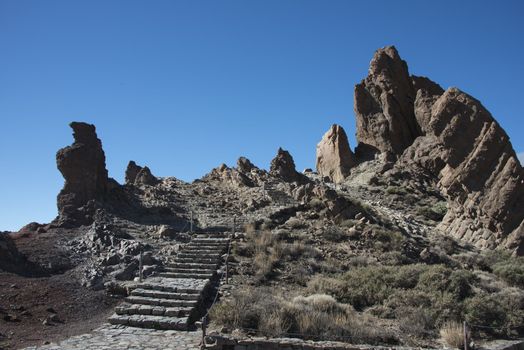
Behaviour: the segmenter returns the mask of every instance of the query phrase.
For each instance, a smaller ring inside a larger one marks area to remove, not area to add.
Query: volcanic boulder
[[[326,176],[336,183],[343,181],[345,177],[349,175],[351,169],[356,163],[354,155],[350,148],[347,136],[344,130],[341,126],[334,124],[324,135],[317,147],[316,158],[316,164],[317,172],[322,176]]]
[[[89,224],[92,220],[97,200],[106,194],[109,185],[108,174],[105,165],[105,156],[101,142],[97,137],[95,126],[81,122],[73,122],[69,125],[73,130],[74,144],[61,149],[56,154],[57,166],[65,180],[64,186],[58,195],[57,202],[59,214],[58,222],[62,225],[67,224]]]

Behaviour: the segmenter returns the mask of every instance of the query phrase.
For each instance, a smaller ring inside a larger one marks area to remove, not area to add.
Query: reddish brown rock
[[[359,143],[356,151],[358,157],[368,157],[377,153],[390,153],[399,156],[421,133],[415,117],[413,102],[414,102],[416,95],[406,62],[401,59],[395,47],[390,46],[377,50],[370,64],[368,75],[361,83],[355,86],[354,103],[357,125],[357,138]]]
[[[409,77],[407,66],[392,46],[377,51],[371,63],[368,77],[355,88],[355,108],[357,120],[357,137],[360,149],[401,155],[390,175],[406,171],[416,176],[431,174],[448,200],[448,211],[439,227],[446,233],[481,248],[507,247],[518,254],[524,254],[524,174],[508,136],[487,110],[474,98],[455,88],[444,91],[439,85],[424,77]]]
[[[351,169],[356,163],[354,155],[350,148],[347,136],[344,130],[341,126],[334,124],[324,135],[317,147],[316,158],[316,167],[319,174],[324,177],[328,177],[334,182],[338,183],[344,180],[345,177],[349,175]]]
[[[91,222],[95,207],[95,202],[107,192],[108,186],[108,174],[105,165],[105,156],[102,146],[101,141],[97,138],[95,126],[90,124],[78,122],[72,122],[70,125],[73,130],[74,142],[71,146],[68,146],[59,150],[56,155],[57,165],[65,180],[64,186],[58,196],[57,202],[59,213],[59,224],[87,224]]]
[[[431,109],[430,131],[436,136],[443,151],[440,156],[446,165],[439,172],[439,186],[451,202],[451,208],[440,226],[453,235],[481,247],[495,248],[500,245],[507,245],[509,237],[515,238],[518,233],[514,233],[522,224],[524,216],[524,172],[512,147],[508,136],[487,110],[477,100],[455,88],[450,88],[434,103]],[[524,241],[519,243],[512,242],[516,249],[522,249]]]

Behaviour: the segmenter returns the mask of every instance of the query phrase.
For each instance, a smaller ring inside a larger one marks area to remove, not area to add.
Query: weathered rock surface
[[[292,157],[288,151],[279,148],[276,157],[271,161],[270,170],[270,174],[276,177],[281,179],[286,182],[296,182],[303,183],[308,182],[308,178],[298,172],[297,173],[294,161]]]
[[[416,121],[413,106],[415,98],[415,92],[406,62],[401,59],[395,47],[391,46],[377,50],[370,64],[368,76],[359,84],[355,85],[354,104],[354,110],[356,115],[357,129],[357,137],[359,144],[356,151],[359,157],[368,157],[375,153],[391,153],[399,156],[420,134],[420,129]]]
[[[237,161],[237,168],[240,172],[245,173],[249,173],[252,171],[250,170],[258,169],[250,160],[244,157],[239,157],[239,158]]]
[[[155,177],[147,166],[142,167],[137,165],[134,161],[130,161],[128,164],[125,175],[126,184],[143,185],[148,185],[152,186],[156,185],[159,181],[159,179]]]
[[[57,165],[65,180],[64,186],[58,196],[59,224],[86,224],[91,222],[95,204],[94,202],[106,193],[109,185],[108,174],[105,165],[105,156],[101,142],[97,137],[95,126],[90,124],[79,122],[72,122],[70,125],[73,130],[74,142],[71,146],[68,146],[59,150],[56,155]]]
[[[322,176],[327,176],[334,182],[338,183],[344,180],[345,177],[349,175],[351,168],[355,165],[356,161],[353,153],[350,148],[347,136],[344,130],[341,126],[334,124],[324,135],[317,147],[316,156],[316,164],[317,172]]]
[[[432,106],[429,128],[433,142],[428,142],[427,147],[441,150],[439,156],[433,155],[434,159],[442,159],[443,163],[439,173],[439,186],[450,201],[451,207],[440,226],[452,235],[481,247],[495,248],[502,244],[521,251],[524,242],[513,241],[519,235],[516,231],[524,219],[524,173],[513,150],[508,136],[491,115],[477,100],[455,88],[450,88]]]
[[[411,174],[415,176],[421,172],[432,174],[441,192],[448,200],[449,210],[439,226],[444,232],[482,248],[508,247],[518,254],[524,254],[523,222],[524,213],[524,173],[506,133],[479,101],[454,87],[444,91],[439,85],[426,78],[409,76],[407,66],[392,46],[377,51],[371,63],[368,77],[355,88],[355,109],[357,117],[357,139],[362,150],[371,149],[384,153],[392,153],[400,157],[390,175],[410,169]]]
[[[125,183],[128,184],[134,184],[136,178],[142,167],[138,166],[134,161],[129,161],[125,174]]]
[[[230,168],[225,164],[221,164],[219,167],[215,168],[208,174],[202,179],[207,180],[216,180],[235,187],[251,187],[255,186],[254,182],[244,173],[234,168]]]

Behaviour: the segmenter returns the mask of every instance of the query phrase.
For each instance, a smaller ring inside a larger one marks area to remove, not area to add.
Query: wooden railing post
[[[204,316],[201,321],[202,336],[201,343],[201,349],[205,349],[206,343],[205,345],[206,329],[206,316]]]
[[[142,282],[143,278],[143,252],[144,251],[140,250],[139,261],[139,282]]]
[[[468,350],[468,341],[467,324],[465,320],[463,323],[463,327],[464,345],[464,350]]]

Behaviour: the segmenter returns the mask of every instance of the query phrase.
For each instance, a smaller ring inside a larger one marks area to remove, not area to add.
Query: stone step
[[[181,268],[165,267],[163,271],[163,272],[176,273],[196,273],[200,274],[205,273],[215,273],[217,269],[215,268],[197,268],[193,267],[189,268]]]
[[[201,257],[197,258],[181,257],[176,257],[174,261],[176,263],[186,263],[207,264],[218,264],[220,260],[219,258],[211,258]]]
[[[201,238],[194,238],[188,243],[191,244],[200,244],[219,245],[226,245],[226,247],[229,243],[229,239],[219,239]]]
[[[209,247],[214,249],[221,248],[226,248],[228,247],[228,243],[221,243],[203,242],[190,242],[183,246],[185,247],[189,247],[187,246],[194,247]]]
[[[178,263],[174,262],[176,263],[168,263],[166,267],[171,268],[179,269],[177,268],[186,269],[200,269],[198,268],[216,270],[219,264],[215,263],[195,263],[191,262],[187,263]]]
[[[150,297],[136,296],[130,296],[125,298],[125,301],[131,304],[151,305],[169,307],[194,307],[198,304],[198,300],[187,300],[167,299],[163,299]]]
[[[201,238],[195,237],[189,242],[187,243],[200,243],[219,244],[228,244],[230,240],[228,239],[230,238]]]
[[[166,330],[188,330],[188,321],[187,317],[183,317],[179,318],[175,317],[158,316],[148,315],[121,315],[115,314],[109,318],[109,322],[114,325],[124,325],[134,327],[153,329]]]
[[[180,317],[189,316],[193,308],[189,307],[169,307],[149,305],[133,304],[122,304],[124,305],[117,306],[115,310],[116,314],[121,315],[150,315],[159,316],[176,317]]]
[[[195,251],[193,252],[181,252],[177,254],[177,258],[204,258],[217,259],[221,257],[223,255],[219,252],[208,253],[206,252]]]
[[[183,278],[202,279],[211,279],[214,275],[214,273],[181,273],[163,272],[159,274],[160,277],[169,278]]]
[[[189,247],[183,247],[180,251],[179,253],[203,252],[210,253],[221,253],[225,251],[227,251],[223,248],[212,248],[206,247],[193,246]]]
[[[188,300],[198,300],[200,295],[201,294],[194,294],[182,293],[172,292],[160,291],[144,289],[135,289],[131,292],[131,296],[139,296],[155,298],[162,299]]]
[[[203,289],[204,289],[205,285],[193,287],[180,286],[176,285],[168,285],[164,284],[154,283],[143,282],[138,284],[136,289],[143,289],[168,292],[177,293],[194,294],[199,295]]]

